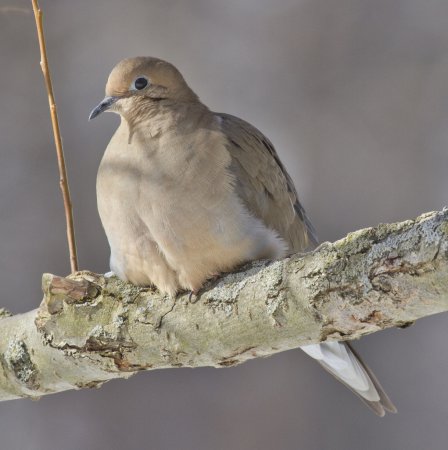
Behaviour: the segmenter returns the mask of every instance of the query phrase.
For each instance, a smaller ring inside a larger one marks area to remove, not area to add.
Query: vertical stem
[[[68,245],[69,247],[71,271],[75,273],[78,269],[77,253],[76,248],[74,228],[72,206],[68,183],[64,156],[56,106],[54,98],[53,90],[50,72],[48,63],[45,39],[43,30],[42,13],[37,0],[32,0],[32,5],[35,17],[38,37],[41,57],[40,63],[44,78],[48,95],[48,99],[58,162],[59,172],[59,182],[62,193],[64,204],[66,220]]]

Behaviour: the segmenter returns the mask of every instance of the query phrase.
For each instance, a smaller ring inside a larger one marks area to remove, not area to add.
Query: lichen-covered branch
[[[334,243],[325,243],[310,254],[293,256],[278,262],[256,262],[210,283],[196,296],[183,295],[175,299],[163,296],[151,288],[141,288],[110,278],[88,272],[80,272],[65,278],[47,274],[43,276],[44,298],[39,308],[24,314],[12,316],[0,309],[0,400],[40,396],[65,390],[98,386],[110,379],[128,377],[141,370],[175,367],[233,366],[246,360],[326,340],[356,339],[366,334],[394,326],[407,326],[418,318],[448,310],[448,208],[440,212],[426,214],[414,220],[357,231]]]

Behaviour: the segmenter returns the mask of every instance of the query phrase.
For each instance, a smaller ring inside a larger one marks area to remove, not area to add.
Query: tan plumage
[[[119,277],[140,285],[153,285],[173,296],[181,289],[197,291],[209,277],[232,269],[245,262],[261,258],[274,259],[315,246],[318,240],[300,203],[292,181],[279,159],[270,141],[252,125],[231,115],[211,112],[197,97],[174,66],[156,58],[140,57],[123,60],[111,72],[106,87],[106,98],[92,111],[91,119],[106,109],[121,114],[121,124],[107,147],[98,172],[97,185],[98,208],[111,249],[111,268]],[[394,408],[380,386],[347,345],[340,343],[328,343],[303,348],[341,381],[352,389],[379,415]]]

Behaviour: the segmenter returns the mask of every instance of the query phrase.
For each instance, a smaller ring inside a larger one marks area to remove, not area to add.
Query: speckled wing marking
[[[261,220],[270,228],[276,231],[289,244],[291,252],[298,252],[317,245],[318,240],[312,225],[299,201],[297,193],[291,178],[281,162],[271,142],[258,130],[248,123],[234,116],[222,113],[214,113],[220,119],[222,129],[228,140],[227,147],[232,157],[231,171],[236,176],[236,188],[239,195],[251,213]]]

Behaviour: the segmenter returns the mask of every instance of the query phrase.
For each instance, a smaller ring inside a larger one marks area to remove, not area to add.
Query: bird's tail
[[[380,384],[373,373],[357,354],[351,346],[345,342],[327,342],[329,343],[314,344],[301,347],[307,354],[315,359],[330,373],[337,379],[355,393],[373,412],[379,416],[384,416],[386,410],[395,414],[397,410]]]

